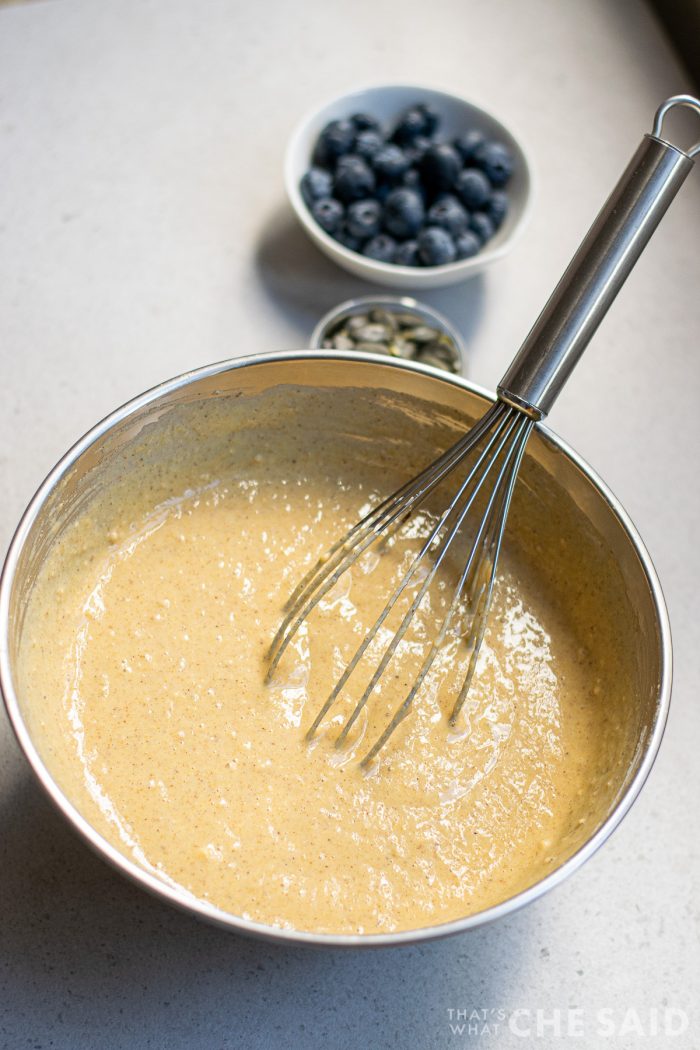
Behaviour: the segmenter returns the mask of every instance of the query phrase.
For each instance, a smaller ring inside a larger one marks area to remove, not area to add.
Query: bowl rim
[[[431,280],[461,274],[465,279],[506,255],[521,237],[531,217],[535,190],[535,180],[531,158],[520,134],[491,110],[443,86],[422,83],[414,84],[401,81],[359,85],[306,111],[296,124],[288,140],[284,156],[283,169],[286,192],[296,216],[310,236],[324,246],[330,256],[337,254],[346,264],[393,280],[393,284],[397,287],[397,279],[405,279],[407,288],[426,287]],[[318,121],[328,108],[369,92],[383,90],[409,90],[415,93],[423,92],[457,101],[480,113],[503,129],[516,145],[525,178],[525,188],[520,213],[508,236],[497,247],[487,247],[470,258],[432,267],[411,267],[369,259],[358,252],[352,251],[334,239],[315,222],[301,195],[294,160],[309,126]]]
[[[470,381],[415,362],[396,361],[383,356],[358,352],[298,350],[254,355],[225,360],[183,373],[160,383],[117,407],[78,439],[49,472],[24,511],[10,543],[0,578],[0,687],[8,716],[20,747],[45,793],[87,844],[118,871],[155,896],[206,921],[244,935],[281,944],[323,947],[396,947],[445,937],[482,926],[517,911],[560,884],[598,850],[629,811],[651,770],[661,743],[669,711],[672,676],[672,656],[670,622],[660,582],[649,554],[629,515],[593,468],[563,440],[540,422],[535,426],[548,444],[568,456],[602,497],[631,540],[649,587],[659,626],[660,672],[655,718],[645,744],[645,753],[635,775],[627,784],[604,823],[574,854],[547,876],[497,905],[446,923],[388,933],[360,934],[335,934],[280,928],[237,916],[208,904],[177,884],[169,884],[136,863],[109,843],[66,797],[40,757],[21,712],[10,665],[9,644],[10,621],[9,612],[10,596],[19,560],[25,542],[49,494],[90,446],[141,409],[191,384],[243,368],[294,361],[360,363],[413,371],[470,392],[488,401],[496,400],[493,393]]]

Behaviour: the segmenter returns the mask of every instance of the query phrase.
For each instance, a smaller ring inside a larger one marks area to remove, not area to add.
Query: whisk
[[[372,763],[410,709],[458,613],[463,627],[468,663],[463,684],[448,719],[454,725],[469,693],[486,627],[504,529],[525,446],[536,423],[547,414],[604,315],[691,168],[700,144],[684,151],[662,138],[664,118],[673,107],[688,107],[700,114],[700,100],[681,94],[665,101],[657,110],[652,133],[646,135],[497,388],[498,399],[481,419],[447,451],[367,514],[321,558],[297,586],[286,605],[286,615],[270,647],[268,681],[303,622],[341,577],[371,545],[390,538],[447,477],[463,467],[465,474],[398,584],[316,715],[306,735],[311,740],[362,660],[377,649],[372,644],[403,593],[422,580],[400,624],[386,645],[367,686],[339,733],[335,745],[341,748],[394,656],[431,584],[457,536],[467,531],[473,539],[454,591],[436,635],[407,694],[382,733],[361,760],[362,767]]]

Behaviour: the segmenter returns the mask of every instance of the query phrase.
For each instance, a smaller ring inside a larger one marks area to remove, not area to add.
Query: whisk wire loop
[[[389,538],[391,527],[399,528],[403,522],[454,468],[479,442],[488,429],[508,413],[507,406],[497,401],[475,426],[417,476],[402,486],[366,515],[317,562],[296,588],[287,603],[288,610],[269,648],[267,682],[271,679],[285,651],[302,624],[320,601],[330,592],[342,575],[378,537]]]
[[[528,437],[534,425],[534,420],[525,418],[515,445],[515,454],[511,463],[506,483],[500,494],[500,505],[492,515],[491,524],[493,534],[485,564],[489,566],[489,576],[478,597],[479,605],[472,619],[466,648],[471,651],[470,661],[461,691],[449,717],[450,726],[454,726],[463,707],[470,689],[487,623],[495,580],[498,559],[514,489]]]
[[[341,748],[378,685],[411,625],[418,610],[479,495],[486,491],[484,508],[455,591],[438,632],[405,700],[360,764],[369,765],[408,713],[446,638],[458,608],[464,604],[468,649],[471,653],[466,682],[449,718],[453,724],[462,706],[473,675],[493,589],[496,562],[519,463],[533,420],[515,407],[498,400],[485,414],[480,421],[424,470],[371,510],[311,568],[292,594],[285,617],[271,645],[268,678],[272,676],[284,652],[308,616],[366,549],[376,542],[386,543],[446,477],[465,461],[470,465],[451,499],[431,529],[379,615],[368,630],[305,734],[312,739],[362,660],[368,656],[379,632],[429,556],[434,558],[398,627],[382,648],[380,659],[363,693],[345,721],[334,744]]]
[[[512,425],[501,446],[512,436],[513,440],[506,453],[451,602],[438,633],[420,669],[408,694],[381,735],[361,761],[361,766],[369,765],[407,715],[446,638],[468,581],[470,581],[467,609],[471,614],[467,649],[472,645],[470,661],[464,686],[448,720],[453,726],[468,692],[485,628],[495,577],[496,564],[512,492],[525,445],[534,421],[522,416],[518,419],[512,419]],[[448,545],[457,533],[471,507],[471,499],[463,508],[448,537]],[[481,567],[486,564],[489,568],[487,581],[482,579]],[[478,638],[478,644],[473,645],[473,638]]]
[[[443,513],[397,588],[361,644],[341,679],[324,706],[328,710],[364,654],[397,601],[410,582],[430,548],[435,545],[438,552],[433,564],[397,630],[391,639],[365,691],[349,717],[336,742],[337,746],[343,745],[354,723],[375,689],[415,616],[465,518],[509,438],[516,424],[510,413],[505,413],[471,469],[447,508]],[[457,508],[457,514],[444,538],[439,535]],[[463,506],[459,510],[462,499],[468,491],[468,496]],[[314,731],[320,721],[318,717],[312,727]]]

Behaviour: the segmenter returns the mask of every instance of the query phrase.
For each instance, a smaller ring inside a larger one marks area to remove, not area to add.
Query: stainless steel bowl
[[[434,308],[409,296],[381,295],[369,295],[344,301],[327,312],[317,323],[310,337],[311,348],[322,350],[325,338],[336,329],[339,323],[357,315],[367,313],[376,307],[394,314],[409,313],[427,325],[444,333],[453,344],[459,363],[457,371],[463,374],[465,370],[465,361],[466,353],[463,339],[455,327],[444,315]]]
[[[40,487],[21,520],[9,550],[0,583],[0,685],[16,736],[37,778],[62,814],[100,855],[143,888],[194,915],[241,933],[280,942],[324,946],[395,946],[469,930],[510,913],[542,895],[582,865],[606,839],[631,806],[647,776],[658,751],[668,711],[671,683],[671,640],[667,613],[656,572],[637,532],[621,506],[592,469],[557,437],[539,424],[529,444],[517,495],[523,522],[533,521],[533,513],[556,529],[563,516],[574,524],[591,564],[590,582],[610,589],[609,611],[601,610],[601,630],[620,628],[619,658],[628,669],[630,698],[615,715],[625,727],[624,745],[618,749],[608,795],[596,803],[594,831],[555,871],[524,891],[487,910],[442,925],[389,934],[339,936],[276,929],[223,912],[162,881],[116,849],[99,834],[53,776],[33,739],[17,673],[25,612],[35,579],[51,545],[106,481],[106,474],[123,461],[138,471],[136,451],[148,443],[153,423],[181,405],[201,406],[206,400],[251,396],[284,383],[333,390],[351,388],[381,392],[384,400],[406,395],[423,400],[423,416],[411,416],[413,425],[431,426],[432,414],[442,421],[480,416],[492,395],[465,381],[415,365],[357,353],[307,351],[246,358],[207,367],[164,383],[116,410],[87,434],[64,456]],[[556,545],[546,551],[547,560],[557,556]]]

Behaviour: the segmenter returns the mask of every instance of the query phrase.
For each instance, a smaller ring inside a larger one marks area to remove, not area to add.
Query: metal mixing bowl
[[[671,640],[667,614],[656,572],[637,532],[619,503],[588,465],[547,429],[538,425],[530,441],[512,513],[528,527],[537,528],[544,563],[560,556],[558,543],[545,532],[566,518],[577,534],[577,547],[590,562],[591,588],[604,587],[608,596],[600,611],[599,630],[619,632],[616,655],[629,678],[628,699],[619,702],[615,716],[624,730],[606,795],[591,801],[595,828],[554,871],[524,891],[487,910],[442,925],[388,934],[332,935],[273,928],[223,912],[156,877],[111,845],[93,826],[51,772],[30,729],[30,721],[18,679],[18,662],[26,609],[37,574],[52,544],[110,480],[131,469],[134,485],[155,423],[180,410],[198,412],[212,399],[247,397],[285,383],[330,390],[349,388],[369,391],[377,406],[405,396],[421,399],[422,413],[410,414],[411,425],[431,426],[431,418],[464,420],[481,415],[492,396],[460,378],[370,355],[314,351],[260,356],[214,365],[171,380],[133,400],[99,423],[64,456],[41,486],[21,520],[8,553],[0,585],[0,685],[16,736],[37,778],[60,811],[93,849],[143,888],[195,915],[240,933],[282,942],[324,946],[399,945],[468,930],[507,914],[542,895],[585,862],[606,839],[631,806],[649,772],[658,751],[668,711],[671,682]]]

